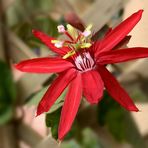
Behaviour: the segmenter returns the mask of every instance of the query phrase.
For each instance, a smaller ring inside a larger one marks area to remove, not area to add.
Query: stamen
[[[91,24],[89,24],[85,30],[91,30],[93,25]]]
[[[72,56],[76,53],[74,50],[72,50],[70,51],[62,57],[64,58],[62,59],[66,59]]]
[[[58,32],[63,33],[71,39],[69,40],[63,41],[55,40],[50,41],[56,46],[54,47],[60,48],[64,46],[65,47],[67,47],[72,50],[70,51],[62,57],[64,58],[62,59],[66,59],[72,56],[77,53],[79,54],[79,51],[83,49],[84,52],[86,48],[90,48],[92,46],[91,39],[90,37],[91,33],[92,24],[88,25],[84,31],[85,32],[81,32],[79,31],[75,28],[69,24],[67,24],[67,30],[64,29],[66,28],[62,25],[60,25],[56,28],[58,28]],[[88,65],[89,61],[88,61],[84,63],[83,66],[86,65]],[[86,67],[87,66],[83,67],[86,68]]]
[[[67,32],[71,35],[74,40],[76,40],[78,36],[78,32],[77,29],[76,29],[72,26],[69,24],[67,24]]]
[[[82,33],[79,33],[78,38],[77,36],[76,42],[78,42],[82,36]]]
[[[65,30],[65,34],[73,41],[74,41],[73,37],[66,31]]]
[[[83,45],[82,43],[80,47],[83,48],[87,48],[91,47],[92,44],[90,43],[83,43]]]

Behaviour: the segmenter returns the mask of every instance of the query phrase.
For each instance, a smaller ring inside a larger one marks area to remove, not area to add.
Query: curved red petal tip
[[[33,29],[32,32],[32,33],[34,36],[38,36],[41,32],[37,30]]]
[[[64,134],[60,134],[59,136],[58,134],[58,140],[61,141],[64,139],[65,135]]]
[[[36,32],[34,31],[36,30],[32,29],[32,33]]]
[[[35,34],[36,32],[37,31],[33,29],[32,32],[32,34]]]
[[[23,68],[23,67],[22,63],[17,63],[19,64],[14,64],[14,67],[18,70],[24,72],[25,72]]]
[[[14,67],[17,68],[17,65],[19,64],[13,64]]]
[[[63,133],[65,132],[60,133],[62,132],[58,133],[58,139],[59,141],[63,141],[65,137],[69,131],[71,129],[67,130],[67,132]]]
[[[20,64],[14,64],[14,66],[17,70],[21,70],[21,68]]]
[[[39,108],[37,108],[36,117],[42,114],[44,112]]]
[[[33,35],[37,35],[38,33],[38,31],[34,29],[33,28],[32,33]]]
[[[35,117],[37,117],[42,114],[37,112],[36,113]]]
[[[142,9],[141,9],[135,13],[138,15],[139,15],[140,19],[141,18],[144,10]]]
[[[135,106],[131,106],[127,108],[131,111],[138,112],[139,112],[139,109]]]
[[[38,117],[40,114],[39,115],[36,111],[35,117]]]
[[[145,10],[141,9],[136,13],[139,13],[141,16],[142,14],[144,11]]]

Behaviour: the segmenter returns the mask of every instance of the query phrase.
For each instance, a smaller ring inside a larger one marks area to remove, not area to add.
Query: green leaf
[[[46,123],[46,126],[51,128],[52,137],[56,139],[57,141],[58,135],[58,129],[60,118],[62,108],[63,107],[59,108],[53,112],[47,113],[46,116],[46,121],[45,119]],[[79,141],[81,141],[82,136],[81,129],[79,127],[78,123],[75,121],[77,120],[75,120],[70,131],[69,131],[64,140],[69,140],[73,138],[75,138]]]
[[[45,122],[46,120],[46,125],[47,127],[51,127],[51,131],[52,135],[53,138],[58,139],[58,128],[60,117],[61,112],[61,108],[59,108],[59,109],[52,113],[48,113],[46,114],[46,118]]]
[[[4,124],[5,123],[9,120],[10,120],[12,116],[12,112],[16,99],[16,93],[15,86],[13,82],[13,78],[10,70],[7,64],[1,61],[0,62],[0,71],[1,69],[0,76],[0,124]]]
[[[13,81],[13,77],[12,76],[11,71],[7,65],[7,64],[1,61],[0,62],[0,102],[11,104],[14,103],[14,102],[16,98],[16,93],[15,86]]]
[[[46,123],[46,126],[51,128],[52,137],[56,139],[57,141],[58,135],[58,128],[60,119],[61,111],[62,108],[57,109],[56,111],[49,113],[46,114],[46,121],[45,119]],[[73,125],[71,129],[66,136],[64,140],[70,140],[72,138],[76,138],[77,140],[79,139],[80,141],[81,137],[81,133],[79,132],[81,132],[76,121],[73,123]]]

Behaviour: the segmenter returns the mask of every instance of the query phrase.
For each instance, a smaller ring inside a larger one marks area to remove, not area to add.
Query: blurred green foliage
[[[58,139],[58,128],[61,115],[61,113],[62,107],[59,108],[53,112],[50,112],[46,114],[46,126],[51,128],[51,131],[53,138]],[[66,136],[64,140],[68,140],[74,138],[78,140],[80,143],[82,139],[81,140],[82,136],[81,138],[81,130],[80,130],[76,120],[75,121],[71,129],[67,135]]]
[[[3,124],[7,123],[12,117],[14,109],[14,107],[16,99],[16,95],[15,84],[14,86],[12,75],[10,70],[7,64],[1,61],[0,62],[0,125]]]
[[[139,148],[140,145],[144,148],[145,148],[145,144],[136,126],[136,125],[131,117],[130,112],[129,112],[124,109],[114,100],[110,97],[106,91],[105,90],[104,97],[102,100],[98,105],[98,118],[98,123],[94,123],[98,126],[103,126],[107,127],[109,131],[118,142],[128,142],[134,146],[135,148]],[[78,123],[76,118],[70,131],[65,138],[65,142],[63,145],[64,148],[72,148],[73,144],[77,147],[92,148],[97,148],[102,147],[102,145],[98,138],[93,137],[94,133],[89,127],[86,131],[86,129],[81,127]],[[61,108],[57,109],[52,112],[47,114],[46,117],[46,125],[51,128],[52,135],[56,140],[58,137],[58,128],[60,117],[61,112]],[[73,139],[77,140],[75,141],[71,140]]]
[[[57,22],[55,21],[51,18],[50,17],[38,16],[39,17],[35,17],[32,21],[32,23],[26,22],[19,23],[14,26],[13,27],[13,32],[14,30],[16,34],[26,43],[31,47],[34,47],[41,48],[39,47],[44,45],[39,40],[34,37],[32,33],[32,29],[36,29],[46,33],[47,34],[51,36],[57,37],[58,34],[57,29]]]
[[[125,127],[126,129],[125,117],[127,113],[117,102],[110,97],[106,91],[104,91],[104,98],[102,100],[98,105],[98,118],[99,124],[103,126],[104,125],[106,125],[115,138],[119,141],[123,141],[121,140],[125,139]]]
[[[7,15],[8,21],[9,26],[13,26],[19,23],[32,21],[31,18],[32,18],[33,20],[36,15],[39,16],[42,14],[47,15],[53,7],[54,3],[54,0],[43,0],[45,1],[39,0],[28,0],[30,1],[22,0],[15,0],[11,5],[7,11]]]
[[[131,144],[134,148],[138,148],[143,147],[141,148],[146,148],[145,142],[144,141],[139,131],[135,122],[130,114],[130,112],[122,108],[107,92],[106,90],[104,93],[104,97],[100,103],[98,105],[98,120],[100,125],[102,126],[106,126],[115,139],[120,142],[125,142],[125,141]]]
[[[62,148],[71,148],[75,147],[82,148],[80,147],[89,148],[102,148],[102,147],[97,136],[91,129],[87,128],[83,130],[79,128],[79,126],[77,122],[77,120],[76,119],[70,131],[66,136],[64,140],[65,141],[62,145]],[[51,131],[53,138],[58,139],[58,128],[60,119],[61,109],[63,108],[60,108],[54,112],[46,114],[46,126],[51,128]],[[71,140],[73,139],[77,140],[75,141]]]
[[[99,140],[99,139],[95,133],[89,128],[87,128],[83,130],[83,140],[82,144],[84,148],[102,148],[103,147],[100,141]]]
[[[80,132],[82,132],[82,139],[81,143],[78,141],[72,139],[68,141],[64,141],[61,146],[63,148],[103,148],[103,147],[100,141],[99,140],[99,139],[95,133],[89,128],[86,128]]]
[[[51,127],[51,131],[52,135],[53,138],[58,139],[58,127],[60,119],[61,108],[59,108],[59,109],[52,113],[50,113],[46,114],[46,125],[47,127]]]
[[[54,2],[53,0],[44,0],[44,3],[42,0],[38,0],[34,1],[33,0],[29,1],[23,0],[16,0],[9,8],[7,11],[8,25],[24,42],[28,45],[33,48],[38,48],[41,46],[43,46],[39,40],[32,36],[32,29],[35,29],[40,30],[51,36],[57,37],[58,36],[57,27],[58,22],[52,18],[50,16],[50,10],[53,8]]]

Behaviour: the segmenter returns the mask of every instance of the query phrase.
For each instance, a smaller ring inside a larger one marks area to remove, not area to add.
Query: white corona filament
[[[95,63],[89,52],[85,52],[87,53],[83,53],[83,55],[80,55],[75,58],[75,64],[78,69],[83,72],[85,72],[91,70],[95,68]]]

